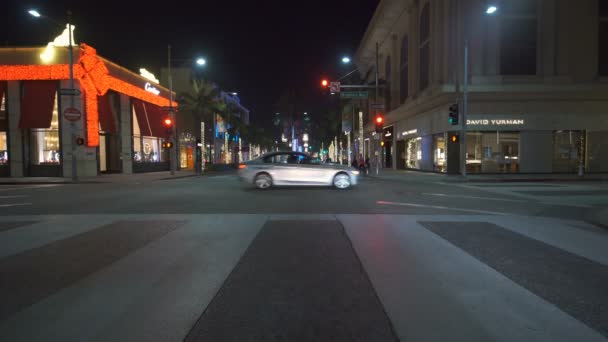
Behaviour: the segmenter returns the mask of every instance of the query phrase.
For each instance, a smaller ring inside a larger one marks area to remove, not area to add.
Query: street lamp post
[[[466,163],[467,148],[466,141],[467,128],[468,102],[468,81],[469,59],[469,52],[468,35],[463,24],[464,46],[464,55],[463,78],[463,103],[462,114],[461,135],[462,147],[460,159],[462,170],[462,174],[465,178],[467,176]],[[488,15],[495,15],[499,8],[495,5],[489,4],[485,12]]]
[[[170,162],[170,174],[174,175],[177,168],[177,132],[175,116],[175,111],[173,107],[173,88],[172,79],[171,62],[176,60],[171,58],[171,45],[168,45],[167,56],[168,79],[170,94],[169,112],[168,113],[169,117],[174,123],[171,129],[171,135],[169,140],[172,144],[170,151],[169,164]],[[201,164],[200,168],[196,165],[197,173],[199,169],[202,171],[204,160],[205,143],[203,129],[204,131],[204,123],[201,123],[201,153],[200,160]],[[204,58],[199,57],[194,62],[199,66],[205,66],[207,62]],[[184,60],[193,61],[193,59],[186,59]]]
[[[170,149],[170,155],[169,159],[170,165],[170,174],[173,175],[175,174],[176,164],[176,140],[175,142],[176,129],[173,106],[172,104],[173,98],[173,92],[171,70],[171,45],[168,45],[168,77],[170,94],[169,113],[168,112],[170,119],[174,122],[173,126],[172,124],[170,141],[172,145]]]
[[[72,17],[72,13],[69,9],[66,13],[66,17],[68,32],[68,41],[69,63],[69,83],[70,85],[68,94],[62,94],[60,89],[60,95],[66,95],[70,96],[70,103],[71,107],[74,107],[75,101],[74,97],[76,94],[74,81],[73,60],[73,48],[72,33],[73,31],[71,21]],[[73,182],[78,180],[76,153],[77,145],[76,122],[70,122],[71,148],[71,174]],[[58,20],[42,15],[40,12],[34,9],[29,9],[28,13],[35,18],[39,18],[43,17],[53,22],[60,24]]]

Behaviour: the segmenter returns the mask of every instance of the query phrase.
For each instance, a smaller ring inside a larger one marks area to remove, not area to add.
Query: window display
[[[420,163],[422,159],[422,146],[421,142],[422,138],[420,136],[416,138],[408,139],[406,142],[406,167],[413,169],[420,169]]]
[[[447,168],[446,139],[445,134],[440,134],[433,137],[433,153],[434,167],[434,171],[439,172],[446,172]]]
[[[467,149],[466,158],[467,172],[472,173],[515,173],[519,172],[519,132],[505,132],[495,131],[493,132],[468,132],[466,141]]]
[[[6,124],[8,118],[6,108],[6,96],[2,94],[2,98],[0,100],[0,121],[3,121],[5,124],[0,125],[0,140],[0,165],[7,164],[8,162],[8,155],[7,134],[8,124]]]
[[[162,148],[163,139],[157,137],[141,136],[141,132],[138,120],[134,110],[132,111],[133,129],[133,162],[143,162],[150,163],[163,162],[167,160],[167,154]]]
[[[578,172],[580,154],[582,151],[581,149],[583,136],[581,131],[564,130],[562,131],[555,131],[553,135],[553,172]]]
[[[30,163],[33,165],[58,165],[61,161],[59,127],[59,120],[57,100],[57,96],[55,94],[55,100],[50,128],[46,129],[31,129],[30,142]]]

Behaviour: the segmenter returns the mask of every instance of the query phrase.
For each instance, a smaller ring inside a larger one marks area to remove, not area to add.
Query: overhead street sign
[[[81,91],[78,89],[65,88],[61,88],[60,90],[59,88],[59,95],[66,96],[77,96],[81,95]]]
[[[340,95],[341,98],[368,98],[368,94],[369,95],[367,91],[356,91],[352,92],[341,92]]]
[[[340,92],[340,82],[330,82],[330,87],[329,85],[330,92],[336,93]]]

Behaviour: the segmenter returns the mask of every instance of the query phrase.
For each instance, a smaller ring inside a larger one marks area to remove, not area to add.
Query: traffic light
[[[452,125],[458,125],[459,121],[459,108],[458,103],[456,103],[449,106],[449,116],[448,120],[451,126]]]
[[[381,114],[377,114],[374,123],[375,121],[375,132],[378,133],[382,133],[383,131],[383,124],[384,120],[382,115]]]
[[[450,138],[449,136],[450,142],[454,143],[458,143],[459,141],[459,137],[458,133],[450,133]]]
[[[163,119],[162,123],[166,130],[166,134],[170,136],[173,132],[173,120],[171,117],[167,117]]]
[[[323,88],[327,88],[329,85],[329,81],[326,79],[322,79],[321,84],[321,85]]]

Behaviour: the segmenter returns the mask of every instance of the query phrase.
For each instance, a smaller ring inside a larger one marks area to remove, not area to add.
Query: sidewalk
[[[586,174],[582,176],[575,174],[474,174],[470,174],[465,177],[459,174],[450,174],[427,172],[407,170],[380,169],[379,175],[375,175],[375,171],[370,173],[370,177],[378,179],[395,180],[410,180],[429,181],[452,182],[546,182],[567,182],[590,181],[595,181],[608,182],[608,174]]]
[[[192,177],[197,176],[193,170],[180,170],[175,172],[172,176],[169,171],[168,171],[128,174],[102,174],[97,176],[81,177],[75,183],[70,177],[9,177],[0,179],[0,185],[23,184],[62,184],[85,183],[122,183],[145,182]]]

